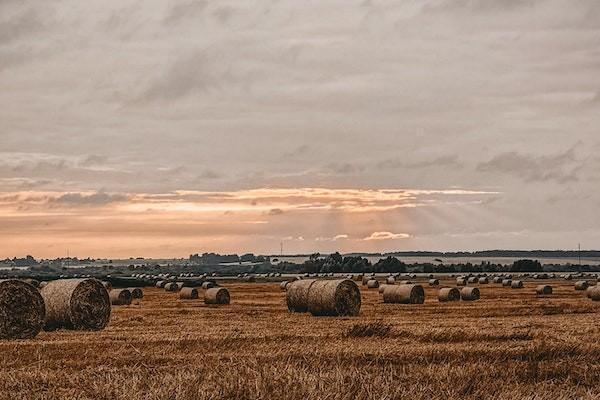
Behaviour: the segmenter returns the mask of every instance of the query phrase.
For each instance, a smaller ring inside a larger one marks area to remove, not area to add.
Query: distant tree
[[[387,258],[381,259],[373,266],[374,272],[389,273],[402,273],[406,272],[406,265],[396,257],[388,256]]]
[[[511,272],[543,272],[542,266],[540,262],[536,260],[522,259],[524,260],[518,260],[514,262],[510,269]]]

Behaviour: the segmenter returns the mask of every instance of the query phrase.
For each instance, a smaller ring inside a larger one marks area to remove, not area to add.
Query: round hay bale
[[[425,293],[422,285],[412,284],[407,285],[401,285],[387,286],[383,293],[383,297],[384,303],[416,304],[423,304],[425,299]]]
[[[176,291],[177,291],[181,290],[184,286],[184,282],[175,282],[176,287]]]
[[[395,280],[396,281],[394,277],[392,276],[390,276],[386,278],[386,284],[390,284],[391,285],[395,284]]]
[[[0,339],[27,339],[35,337],[43,328],[46,313],[44,301],[38,290],[32,285],[26,282],[14,279],[0,280]]]
[[[553,290],[552,291],[552,287],[549,285],[538,285],[536,288],[536,294],[539,295],[551,295]]]
[[[290,283],[287,281],[282,281],[280,284],[280,288],[282,291],[286,291],[287,289],[287,285]]]
[[[510,279],[503,279],[502,282],[502,286],[508,287],[511,286],[512,282],[512,280]]]
[[[450,287],[452,288],[441,288],[438,292],[438,298],[439,302],[446,302],[459,301],[461,298],[461,293],[459,289],[454,287]]]
[[[481,277],[481,279],[480,277],[478,281],[479,283],[480,284],[488,284],[489,282],[488,278],[486,277]]]
[[[169,282],[164,285],[164,289],[168,292],[176,292],[180,289],[178,289],[178,285],[174,282]]]
[[[594,301],[600,301],[600,288],[599,286],[596,286],[588,288],[587,293],[587,297]]]
[[[574,277],[570,274],[568,274],[564,276],[564,279],[567,280],[572,280],[573,278]]]
[[[513,280],[510,285],[512,289],[519,289],[524,287],[523,282],[520,280]]]
[[[368,281],[372,278],[370,276],[364,275],[362,277],[362,285],[367,285]]]
[[[112,284],[110,282],[106,281],[102,281],[102,284],[109,293],[112,289]]]
[[[359,314],[361,306],[361,296],[359,288],[353,280],[329,280],[327,281],[317,281],[309,286],[307,306],[308,311],[314,316],[355,316]]]
[[[461,299],[464,301],[475,301],[480,299],[480,292],[478,288],[474,287],[463,287],[460,292]]]
[[[215,288],[210,288],[205,291],[204,296],[204,300],[205,304],[230,304],[230,295],[227,289],[222,287],[213,287]]]
[[[470,284],[474,284],[478,282],[478,278],[474,276],[472,276],[468,278],[467,283]]]
[[[367,282],[367,288],[371,289],[375,289],[379,287],[379,282],[377,280],[373,279],[372,279]]]
[[[383,284],[379,286],[378,291],[381,295],[384,291],[386,286],[388,286],[388,284]]]
[[[308,312],[308,293],[310,288],[317,280],[300,280],[292,283],[288,285],[287,290],[286,297],[286,301],[289,311],[294,312]]]
[[[589,287],[589,283],[586,281],[576,281],[574,285],[575,290],[579,290],[581,291],[585,290]]]
[[[183,300],[190,300],[197,299],[199,298],[198,291],[196,288],[188,287],[184,287],[179,293],[179,298]]]
[[[214,282],[210,281],[206,281],[202,283],[201,287],[205,290],[212,288],[216,286]]]
[[[109,323],[111,311],[111,305],[109,294],[100,281],[93,279],[64,279],[49,282],[42,290],[41,294],[46,305],[46,313],[45,330],[52,330],[61,328],[79,330],[100,330],[105,328]]]
[[[439,280],[437,279],[430,279],[429,282],[429,286],[438,286],[439,284]]]
[[[457,286],[466,286],[467,283],[466,278],[462,277],[458,277],[457,279],[456,277],[456,282]]]
[[[164,287],[166,283],[165,281],[161,280],[160,280],[156,282],[155,287],[158,288],[164,288]]]
[[[497,284],[501,284],[503,280],[501,277],[494,277],[492,281],[493,283]]]
[[[112,305],[118,306],[121,305],[130,305],[132,301],[132,292],[128,289],[112,289],[109,293],[109,297]]]
[[[408,285],[413,284],[413,282],[409,280],[402,280],[404,281],[400,281],[399,284],[402,285]]]
[[[134,288],[129,288],[130,291],[132,295],[132,299],[142,299],[144,295],[143,292],[142,288],[136,287]]]

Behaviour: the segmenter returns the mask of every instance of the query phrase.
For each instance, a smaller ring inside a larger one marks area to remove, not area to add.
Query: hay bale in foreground
[[[379,287],[379,282],[377,280],[373,279],[372,279],[367,282],[367,288],[371,289],[375,289]]]
[[[589,287],[589,283],[586,281],[576,281],[574,285],[575,290],[577,290],[581,291],[585,290]]]
[[[461,293],[459,289],[454,287],[450,287],[452,288],[441,288],[438,292],[438,299],[440,302],[444,302],[459,301],[461,298]]]
[[[512,289],[519,289],[524,287],[523,282],[519,280],[513,280],[510,285]]]
[[[287,289],[287,285],[290,283],[287,281],[282,281],[280,284],[280,288],[282,291],[286,291]]]
[[[599,286],[596,286],[588,288],[587,293],[587,297],[594,301],[600,301],[600,288]]]
[[[478,288],[474,287],[463,287],[460,292],[461,299],[464,301],[475,301],[480,299],[480,292]]]
[[[204,296],[204,300],[205,304],[230,304],[230,296],[228,291],[226,288],[218,287],[210,288],[205,291]]]
[[[553,290],[551,286],[549,285],[538,285],[536,288],[536,294],[539,295],[551,295]]]
[[[52,330],[61,328],[79,330],[102,330],[109,324],[111,309],[109,294],[100,281],[93,279],[63,279],[50,282],[40,291],[46,305],[46,311],[45,330]]]
[[[142,299],[144,295],[142,289],[138,287],[134,287],[136,288],[129,288],[130,291],[133,299]]]
[[[198,291],[196,288],[188,287],[184,287],[179,293],[179,298],[183,300],[190,300],[197,299],[199,298]]]
[[[438,286],[439,284],[439,280],[437,279],[430,279],[428,283],[429,283],[429,286]]]
[[[286,301],[289,311],[294,312],[308,312],[308,294],[310,287],[317,281],[313,279],[314,280],[304,280],[296,281],[288,285],[287,290],[286,297]]]
[[[315,281],[308,289],[308,293],[307,310],[314,316],[355,316],[359,314],[361,306],[361,296],[359,288],[353,280],[342,280]]]
[[[387,286],[383,293],[383,297],[384,303],[416,304],[423,304],[425,299],[425,293],[422,285],[412,284],[407,285],[401,285]]]
[[[27,339],[35,337],[43,328],[45,317],[45,308],[44,301],[37,288],[26,282],[14,279],[0,280],[0,340],[5,339]]]
[[[132,292],[128,289],[112,289],[109,293],[109,297],[112,305],[118,306],[121,305],[130,305],[132,301]]]

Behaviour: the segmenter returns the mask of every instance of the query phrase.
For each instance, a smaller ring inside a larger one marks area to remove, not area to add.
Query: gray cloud
[[[122,194],[112,194],[100,192],[90,194],[74,193],[67,193],[55,198],[51,199],[51,203],[70,205],[105,205],[111,203],[127,201],[128,197]]]

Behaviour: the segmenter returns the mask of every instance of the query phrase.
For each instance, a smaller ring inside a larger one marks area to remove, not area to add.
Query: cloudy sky
[[[245,1],[61,0],[53,2],[0,0],[0,257],[30,254],[40,257],[77,256],[183,256],[202,251],[278,253],[281,241],[286,253],[320,251],[453,250],[554,248],[600,248],[600,2],[596,0],[488,0],[322,1],[269,0]]]

